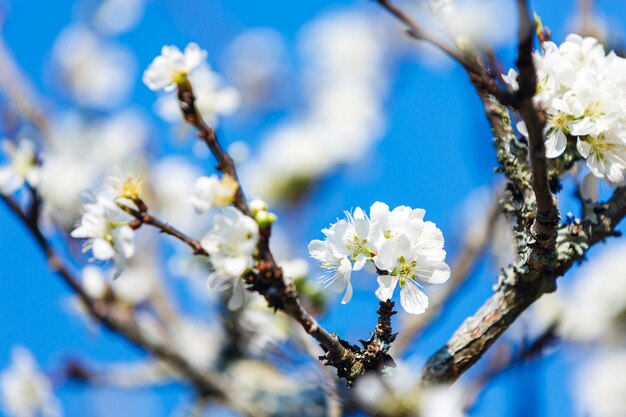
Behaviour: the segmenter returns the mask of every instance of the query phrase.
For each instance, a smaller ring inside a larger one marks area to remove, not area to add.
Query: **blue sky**
[[[394,206],[403,204],[426,208],[428,219],[437,222],[447,237],[446,245],[452,259],[459,246],[459,206],[473,189],[494,183],[495,154],[490,145],[490,132],[477,98],[464,72],[458,67],[443,68],[425,65],[416,59],[407,59],[394,69],[392,92],[386,104],[388,132],[365,161],[341,170],[336,177],[325,180],[293,223],[302,224],[298,253],[305,256],[307,240],[319,237],[319,230],[340,215],[343,210],[358,206],[366,207],[378,199]],[[90,358],[100,363],[110,360],[132,360],[143,355],[122,340],[101,330],[95,334],[87,332],[83,323],[63,306],[69,292],[50,272],[34,243],[14,217],[2,206],[0,210],[0,369],[9,361],[11,345],[18,344],[28,346],[47,370],[56,370],[63,359],[72,356]],[[243,31],[255,27],[269,27],[279,31],[293,49],[298,31],[307,22],[322,14],[348,6],[375,10],[376,6],[369,0],[349,1],[228,0],[154,0],[149,2],[144,19],[139,26],[118,39],[133,50],[143,70],[164,44],[184,45],[194,40],[208,50],[210,58],[218,69],[227,43]],[[569,370],[576,357],[558,352],[547,359],[501,376],[489,387],[474,413],[481,416],[526,415],[558,417],[572,415],[571,399],[567,390]],[[43,69],[50,58],[50,49],[57,33],[73,20],[74,1],[5,1],[10,11],[4,29],[5,40],[13,50],[19,63],[41,91],[50,91]],[[68,416],[169,416],[181,399],[188,398],[190,393],[178,386],[132,392],[101,388],[91,390],[88,396],[83,395],[83,388],[77,385],[64,387],[58,392]],[[489,265],[481,265],[472,281],[455,300],[455,304],[438,323],[429,330],[410,352],[425,358],[442,344],[467,315],[472,314],[490,293],[495,275]],[[371,284],[356,285],[354,301],[344,306],[335,301],[323,323],[351,341],[363,338],[374,323],[376,302]],[[535,7],[558,41],[565,36],[566,18],[572,14],[572,1],[535,2]],[[258,139],[257,129],[271,124],[280,114],[251,126],[238,126],[228,119],[220,129],[227,143],[231,137]],[[133,101],[148,112],[155,95],[142,85],[138,75]],[[624,6],[615,2],[602,2],[606,15],[624,25]],[[502,57],[511,60],[512,50],[501,50]]]

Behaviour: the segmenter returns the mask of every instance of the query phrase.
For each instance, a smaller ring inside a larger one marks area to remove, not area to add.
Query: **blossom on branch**
[[[22,139],[17,146],[6,140],[2,144],[3,151],[8,157],[8,164],[0,166],[0,193],[10,195],[27,183],[35,188],[39,184],[40,174],[40,169],[37,162],[36,151],[34,143],[27,139]]]
[[[203,62],[199,67],[189,74],[189,81],[193,87],[194,94],[196,99],[195,104],[197,109],[207,124],[211,126],[216,126],[218,122],[218,116],[226,116],[231,114],[237,110],[241,101],[240,93],[235,89],[231,87],[223,85],[221,77],[210,68],[209,65]],[[171,123],[183,121],[178,100],[175,93],[173,92],[159,97],[156,103],[155,108],[156,113],[166,121]]]
[[[183,53],[175,46],[163,46],[161,53],[162,54],[155,58],[143,74],[143,81],[151,90],[156,91],[158,90],[173,91],[179,83],[184,82],[192,71],[199,67],[206,58],[207,53],[194,43],[190,43],[186,47]]]
[[[624,92],[626,85],[626,60],[612,52],[606,54],[602,45],[594,38],[570,34],[560,46],[550,42],[542,42],[542,52],[536,52],[533,56],[538,78],[537,92],[534,98],[535,104],[541,111],[545,111],[546,123],[544,132],[545,138],[546,154],[547,158],[558,158],[567,152],[577,159],[584,159],[590,171],[598,178],[603,178],[614,184],[623,184],[626,167],[626,136],[623,132],[626,125],[626,96]],[[513,91],[518,89],[517,72],[510,70],[503,80]],[[528,136],[526,126],[521,121],[517,127],[522,135]]]
[[[32,417],[40,415],[47,417],[60,416],[62,413],[57,399],[53,396],[51,383],[45,376],[41,374],[30,352],[21,346],[13,349],[11,366],[0,375],[0,389],[2,396],[3,408],[8,415],[18,417]]]
[[[81,219],[80,225],[72,231],[71,236],[75,238],[89,239],[84,246],[84,251],[91,250],[95,259],[105,261],[113,259],[114,265],[114,276],[118,277],[125,267],[126,259],[132,256],[135,250],[134,239],[134,233],[120,208],[111,200],[101,195],[91,195],[90,202],[84,203],[85,212]]]
[[[243,214],[236,208],[231,206],[218,209],[211,219],[210,229],[201,242],[203,249],[209,253],[211,265],[213,270],[208,279],[209,289],[221,291],[232,288],[232,295],[228,307],[232,309],[238,308],[242,305],[244,292],[242,276],[247,270],[253,267],[254,262],[253,255],[256,250],[259,234],[258,224],[251,218]]]
[[[321,232],[326,236],[325,240],[312,240],[309,245],[309,251],[312,257],[320,262],[320,266],[328,272],[322,280],[323,285],[333,284],[346,291],[342,303],[348,303],[352,297],[351,272],[362,269],[367,261],[372,261],[379,275],[378,279],[379,287],[375,294],[382,302],[391,299],[399,282],[401,289],[400,294],[402,307],[411,314],[422,314],[428,306],[428,299],[419,287],[425,284],[442,284],[450,277],[450,270],[445,261],[446,253],[443,248],[444,240],[440,229],[433,223],[424,221],[425,210],[402,206],[398,207],[391,211],[385,203],[377,202],[371,206],[369,218],[360,208],[355,209],[353,214],[346,212],[346,219],[338,221]]]
[[[221,179],[214,175],[209,177],[203,176],[197,179],[189,199],[197,213],[201,214],[206,212],[213,208],[227,206],[232,203],[235,194],[239,186],[238,182],[231,175],[225,174]]]

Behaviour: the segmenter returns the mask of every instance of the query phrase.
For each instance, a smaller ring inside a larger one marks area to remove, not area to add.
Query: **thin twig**
[[[399,20],[406,26],[408,35],[418,40],[422,40],[430,43],[445,53],[464,67],[469,71],[477,74],[481,74],[481,69],[474,63],[468,60],[463,56],[462,52],[425,28],[392,2],[388,0],[376,0],[382,7]]]
[[[138,222],[132,225],[136,228],[139,227],[143,224],[147,224],[156,228],[163,233],[167,234],[183,242],[193,250],[194,255],[199,255],[208,256],[209,254],[202,246],[199,241],[187,235],[173,226],[148,213],[146,210],[140,210],[134,209],[124,204],[119,204],[118,206],[127,213],[133,216]]]

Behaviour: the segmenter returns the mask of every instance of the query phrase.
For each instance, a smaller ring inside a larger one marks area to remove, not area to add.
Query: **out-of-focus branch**
[[[485,223],[485,230],[481,232],[480,239],[468,239],[460,254],[452,266],[453,276],[440,291],[430,296],[428,308],[424,314],[415,316],[407,316],[405,320],[391,351],[392,356],[400,356],[413,340],[417,338],[433,321],[437,319],[445,308],[448,302],[464,284],[471,275],[479,259],[493,237],[496,221],[502,211],[501,194],[497,192]]]
[[[477,362],[488,349],[517,318],[525,310],[543,294],[554,290],[557,278],[565,274],[575,263],[583,258],[589,247],[609,237],[620,235],[614,230],[626,214],[626,187],[621,187],[616,189],[609,202],[597,209],[597,221],[585,220],[581,223],[576,223],[562,226],[559,230],[559,243],[557,247],[558,260],[552,269],[531,266],[526,269],[513,266],[503,271],[502,283],[496,292],[474,315],[466,320],[450,339],[447,344],[431,357],[423,369],[423,382],[430,384],[455,381],[459,376]]]
[[[63,281],[71,290],[75,292],[90,314],[93,317],[111,331],[120,335],[133,344],[169,364],[191,382],[200,393],[226,401],[231,405],[248,415],[254,415],[244,405],[234,399],[227,387],[226,381],[217,375],[197,371],[188,361],[169,347],[150,340],[144,336],[134,320],[129,319],[126,314],[117,314],[115,307],[105,301],[92,299],[85,291],[76,278],[65,266],[40,230],[37,224],[30,222],[28,217],[14,200],[9,197],[2,195],[2,199],[7,206],[27,227],[44,253],[52,270],[61,277]]]
[[[499,87],[494,77],[487,68],[483,65],[475,54],[469,53],[451,45],[410,17],[406,12],[389,0],[376,0],[378,4],[403,24],[407,29],[407,34],[417,40],[422,40],[431,44],[445,53],[458,63],[464,67],[473,83],[477,85],[497,98],[500,102],[508,105],[513,102],[514,98],[509,92]]]
[[[477,74],[482,73],[482,70],[476,63],[469,60],[458,49],[425,28],[392,2],[388,0],[376,0],[382,7],[399,20],[406,26],[408,35],[416,39],[425,41],[433,45],[448,55],[464,67],[470,72]]]

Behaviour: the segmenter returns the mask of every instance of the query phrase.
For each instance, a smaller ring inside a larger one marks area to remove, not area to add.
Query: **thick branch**
[[[536,217],[532,226],[532,232],[539,253],[535,260],[531,257],[530,262],[536,261],[546,266],[553,265],[554,248],[556,241],[556,227],[559,221],[559,215],[555,200],[550,189],[544,141],[544,128],[545,122],[537,110],[533,102],[537,87],[537,77],[532,55],[532,51],[534,27],[526,0],[518,0],[519,28],[519,46],[517,64],[519,71],[519,89],[518,93],[519,101],[518,109],[527,127],[530,148],[529,153],[532,171],[532,184],[535,195],[536,207]]]
[[[497,291],[477,312],[474,316],[467,319],[451,338],[448,343],[429,359],[423,370],[423,382],[430,384],[452,382],[473,365],[514,321],[525,310],[542,295],[554,289],[557,278],[563,275],[578,261],[582,259],[590,246],[616,234],[615,227],[626,215],[626,186],[617,189],[608,203],[598,210],[598,222],[585,221],[581,224],[564,225],[559,231],[562,238],[557,248],[559,259],[554,269],[532,268],[528,270],[512,267],[503,272],[503,283]]]

